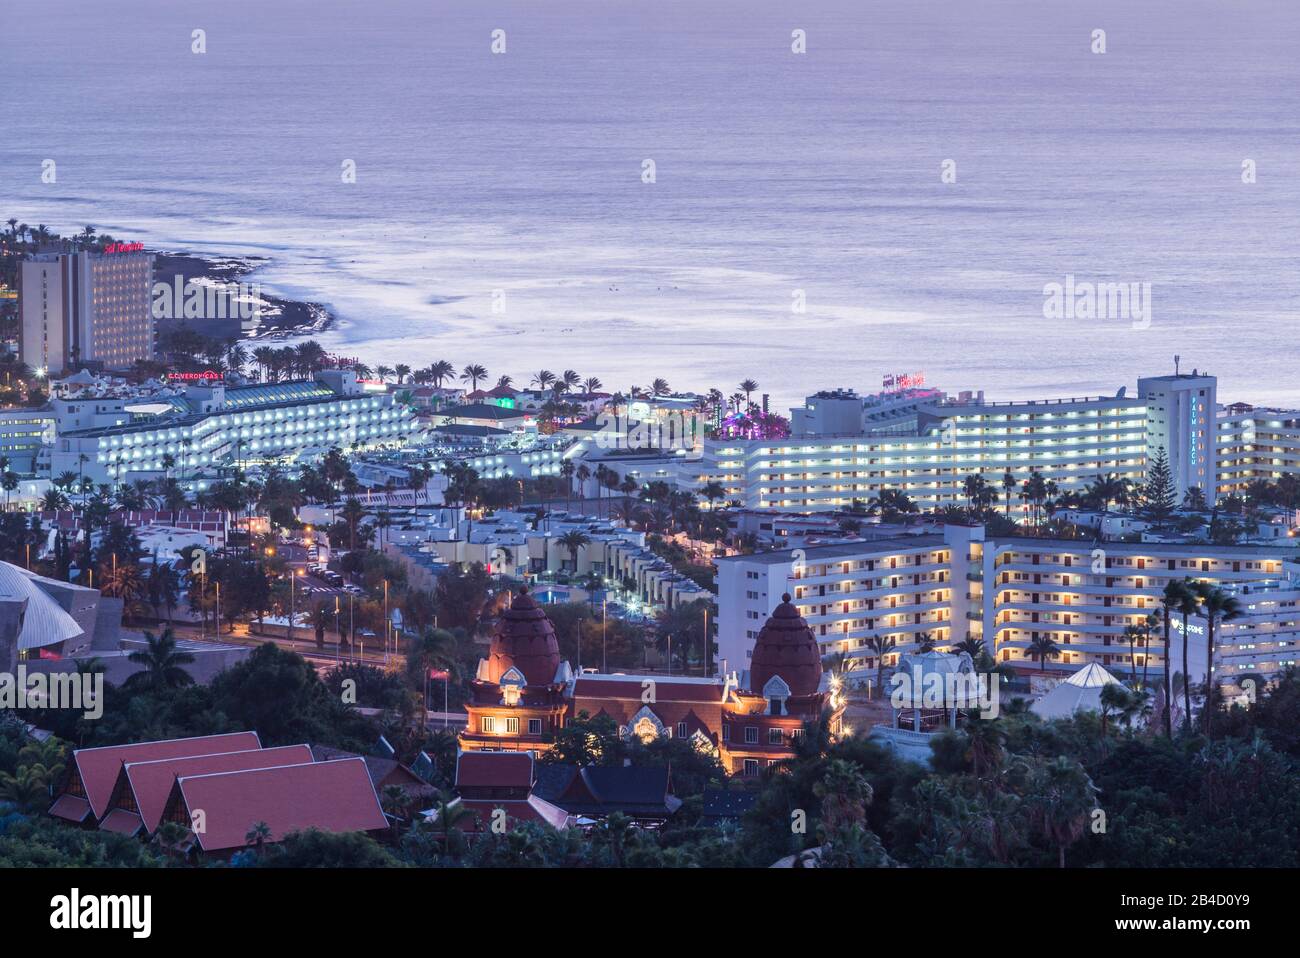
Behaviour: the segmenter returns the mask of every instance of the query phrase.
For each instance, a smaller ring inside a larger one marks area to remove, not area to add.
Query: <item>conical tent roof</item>
[[[1075,686],[1086,688],[1099,688],[1108,684],[1120,684],[1117,679],[1101,666],[1095,663],[1090,663],[1066,678],[1065,683]]]
[[[1101,666],[1091,662],[1068,677],[1031,706],[1031,711],[1045,719],[1068,717],[1079,711],[1100,711],[1100,698],[1102,689],[1108,684],[1120,684],[1117,679]]]

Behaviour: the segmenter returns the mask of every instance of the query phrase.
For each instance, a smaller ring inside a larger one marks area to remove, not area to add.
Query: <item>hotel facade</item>
[[[1110,474],[1140,484],[1148,463],[1164,449],[1178,498],[1197,487],[1207,501],[1243,490],[1251,480],[1300,476],[1300,411],[1261,409],[1242,404],[1219,408],[1216,377],[1195,373],[1141,378],[1134,397],[1121,390],[1114,396],[1007,402],[986,401],[982,395],[945,399],[927,394],[900,396],[892,403],[844,392],[818,394],[793,413],[794,435],[783,439],[708,439],[685,484],[697,490],[716,480],[728,499],[748,508],[804,512],[848,509],[857,501],[865,504],[888,488],[906,493],[922,512],[966,503],[963,483],[977,473],[1004,499],[1003,478],[1008,471],[1014,477],[1013,516],[1026,508],[1017,498],[1020,485],[1034,473],[1055,484],[1057,492],[1082,491],[1097,476]]]
[[[985,540],[983,526],[946,525],[941,532],[716,559],[718,591],[718,655],[725,668],[745,669],[760,627],[786,592],[813,630],[826,662],[842,656],[850,681],[874,685],[879,662],[869,640],[879,638],[887,643],[884,666],[891,669],[903,653],[916,651],[924,633],[942,651],[967,638],[980,639],[999,662],[1022,668],[1040,668],[1029,652],[1032,640],[1043,636],[1056,642],[1057,653],[1041,667],[1066,674],[1092,662],[1123,675],[1132,670],[1163,671],[1163,625],[1153,628],[1150,646],[1141,638],[1132,649],[1124,627],[1142,627],[1151,613],[1160,613],[1162,592],[1168,581],[1187,578],[1211,582],[1234,594],[1246,613],[1239,619],[1218,625],[1215,677],[1229,687],[1247,673],[1269,679],[1300,658],[1300,568],[1291,549],[1260,546],[1104,542],[1013,537]],[[1204,675],[1205,621],[1193,615],[1188,622],[1190,669]],[[1182,670],[1180,620],[1174,621],[1174,670]]]
[[[129,369],[136,361],[152,359],[155,352],[152,295],[154,257],[137,244],[115,244],[100,252],[88,251],[36,254],[23,262],[19,272],[20,325],[20,356],[26,365],[54,376],[81,363],[95,364],[107,369]]]
[[[171,456],[173,475],[182,476],[230,466],[315,459],[333,447],[366,449],[407,444],[418,432],[410,408],[395,403],[392,394],[366,391],[351,370],[329,370],[318,373],[314,379],[227,388],[219,382],[190,385],[184,396],[170,397],[161,411],[146,415],[123,413],[121,421],[96,428],[60,432],[52,455],[51,474],[70,472],[109,484],[160,477],[169,471],[163,456]]]

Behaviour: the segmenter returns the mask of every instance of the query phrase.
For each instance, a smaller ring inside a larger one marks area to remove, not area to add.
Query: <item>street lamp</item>
[[[288,637],[292,647],[296,652],[296,641],[294,635],[294,631],[296,615],[296,579],[303,574],[303,570],[296,570],[290,569],[291,595],[291,605],[288,628]]]

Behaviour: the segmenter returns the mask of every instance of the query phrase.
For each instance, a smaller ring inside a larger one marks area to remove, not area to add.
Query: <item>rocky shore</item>
[[[256,279],[250,276],[267,263],[264,257],[226,257],[202,256],[185,251],[171,251],[155,250],[154,283],[174,284],[178,276],[182,284],[195,283],[214,286],[220,291],[233,292],[242,284],[256,286]],[[258,302],[260,325],[247,339],[282,339],[294,336],[314,334],[326,329],[333,322],[333,316],[323,304],[290,300],[260,292]]]

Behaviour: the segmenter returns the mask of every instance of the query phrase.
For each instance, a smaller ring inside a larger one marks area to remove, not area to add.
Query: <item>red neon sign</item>
[[[140,252],[144,250],[144,244],[140,242],[125,243],[121,242],[107,243],[103,249],[103,253],[110,254]]]
[[[169,373],[167,378],[170,380],[185,381],[208,381],[219,380],[223,378],[223,374],[210,370],[199,372],[175,372]]]

